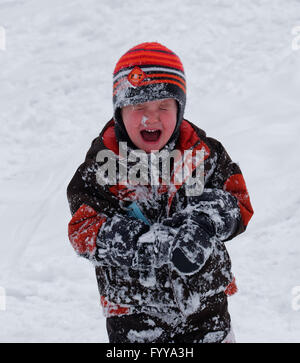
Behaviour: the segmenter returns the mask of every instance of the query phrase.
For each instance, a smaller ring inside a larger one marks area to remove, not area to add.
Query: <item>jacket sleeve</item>
[[[95,171],[96,165],[92,159],[87,159],[77,170],[67,188],[67,196],[72,216],[68,226],[68,234],[70,242],[77,253],[81,256],[94,261],[97,248],[96,242],[98,233],[101,227],[108,217],[112,216],[116,213],[121,212],[118,202],[111,193],[106,192],[104,187],[100,186],[96,181]]]
[[[246,230],[248,224],[254,212],[253,211],[245,181],[240,168],[237,163],[234,163],[221,143],[216,140],[211,138],[212,143],[215,144],[217,157],[215,167],[213,172],[205,186],[207,188],[214,188],[221,189],[226,193],[233,197],[237,204],[239,211],[239,215],[237,218],[236,214],[232,214],[232,218],[235,218],[235,228],[230,235],[226,237],[225,241],[229,240]],[[223,198],[222,202],[223,204],[223,209],[228,216],[230,216],[230,211],[232,208],[232,198]],[[226,199],[230,200],[230,203],[226,204]]]

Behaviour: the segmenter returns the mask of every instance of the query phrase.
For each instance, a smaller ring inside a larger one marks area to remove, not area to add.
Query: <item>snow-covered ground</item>
[[[6,29],[6,51],[0,50],[0,219],[1,223],[0,252],[0,286],[6,290],[6,310],[0,310],[0,342],[107,342],[105,320],[102,316],[93,266],[76,256],[67,238],[67,224],[70,218],[66,194],[66,187],[75,170],[83,160],[91,142],[112,114],[111,90],[113,66],[120,56],[132,46],[144,41],[158,41],[175,51],[181,58],[185,67],[188,84],[188,102],[185,116],[222,142],[233,159],[240,164],[248,186],[255,213],[246,233],[227,243],[240,292],[230,299],[230,310],[236,337],[239,342],[300,342],[300,311],[292,308],[292,288],[300,285],[300,172],[299,167],[300,137],[300,51],[292,50],[292,29],[300,23],[300,0],[175,0],[138,2],[131,0],[0,0],[0,25]]]

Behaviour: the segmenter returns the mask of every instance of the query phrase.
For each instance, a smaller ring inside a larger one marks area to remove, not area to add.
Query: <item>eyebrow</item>
[[[163,100],[160,104],[160,106],[170,105],[172,103],[172,99],[166,99],[168,100]],[[140,103],[138,104],[131,105],[134,107],[132,108],[139,107],[145,107],[144,103]]]
[[[172,100],[166,100],[160,103],[162,104],[159,105],[168,105],[172,103]]]

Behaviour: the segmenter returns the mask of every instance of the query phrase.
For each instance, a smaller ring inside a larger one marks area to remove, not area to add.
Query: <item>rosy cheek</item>
[[[132,124],[136,125],[135,126],[135,127],[139,125],[141,123],[142,117],[143,115],[137,112],[133,115],[132,120]]]
[[[131,130],[135,130],[138,125],[140,124],[140,118],[135,115],[130,115],[132,116],[128,119],[131,121],[128,121],[126,127],[127,125],[127,128]]]
[[[172,114],[167,114],[169,115],[164,115],[163,119],[162,117],[162,122],[164,130],[167,132],[172,132],[175,127],[176,121],[174,119],[174,115]]]

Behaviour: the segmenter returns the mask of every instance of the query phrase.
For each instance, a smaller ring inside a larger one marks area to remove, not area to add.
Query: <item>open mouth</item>
[[[144,141],[149,142],[157,142],[159,139],[161,134],[161,130],[142,130],[141,133],[141,135]]]

